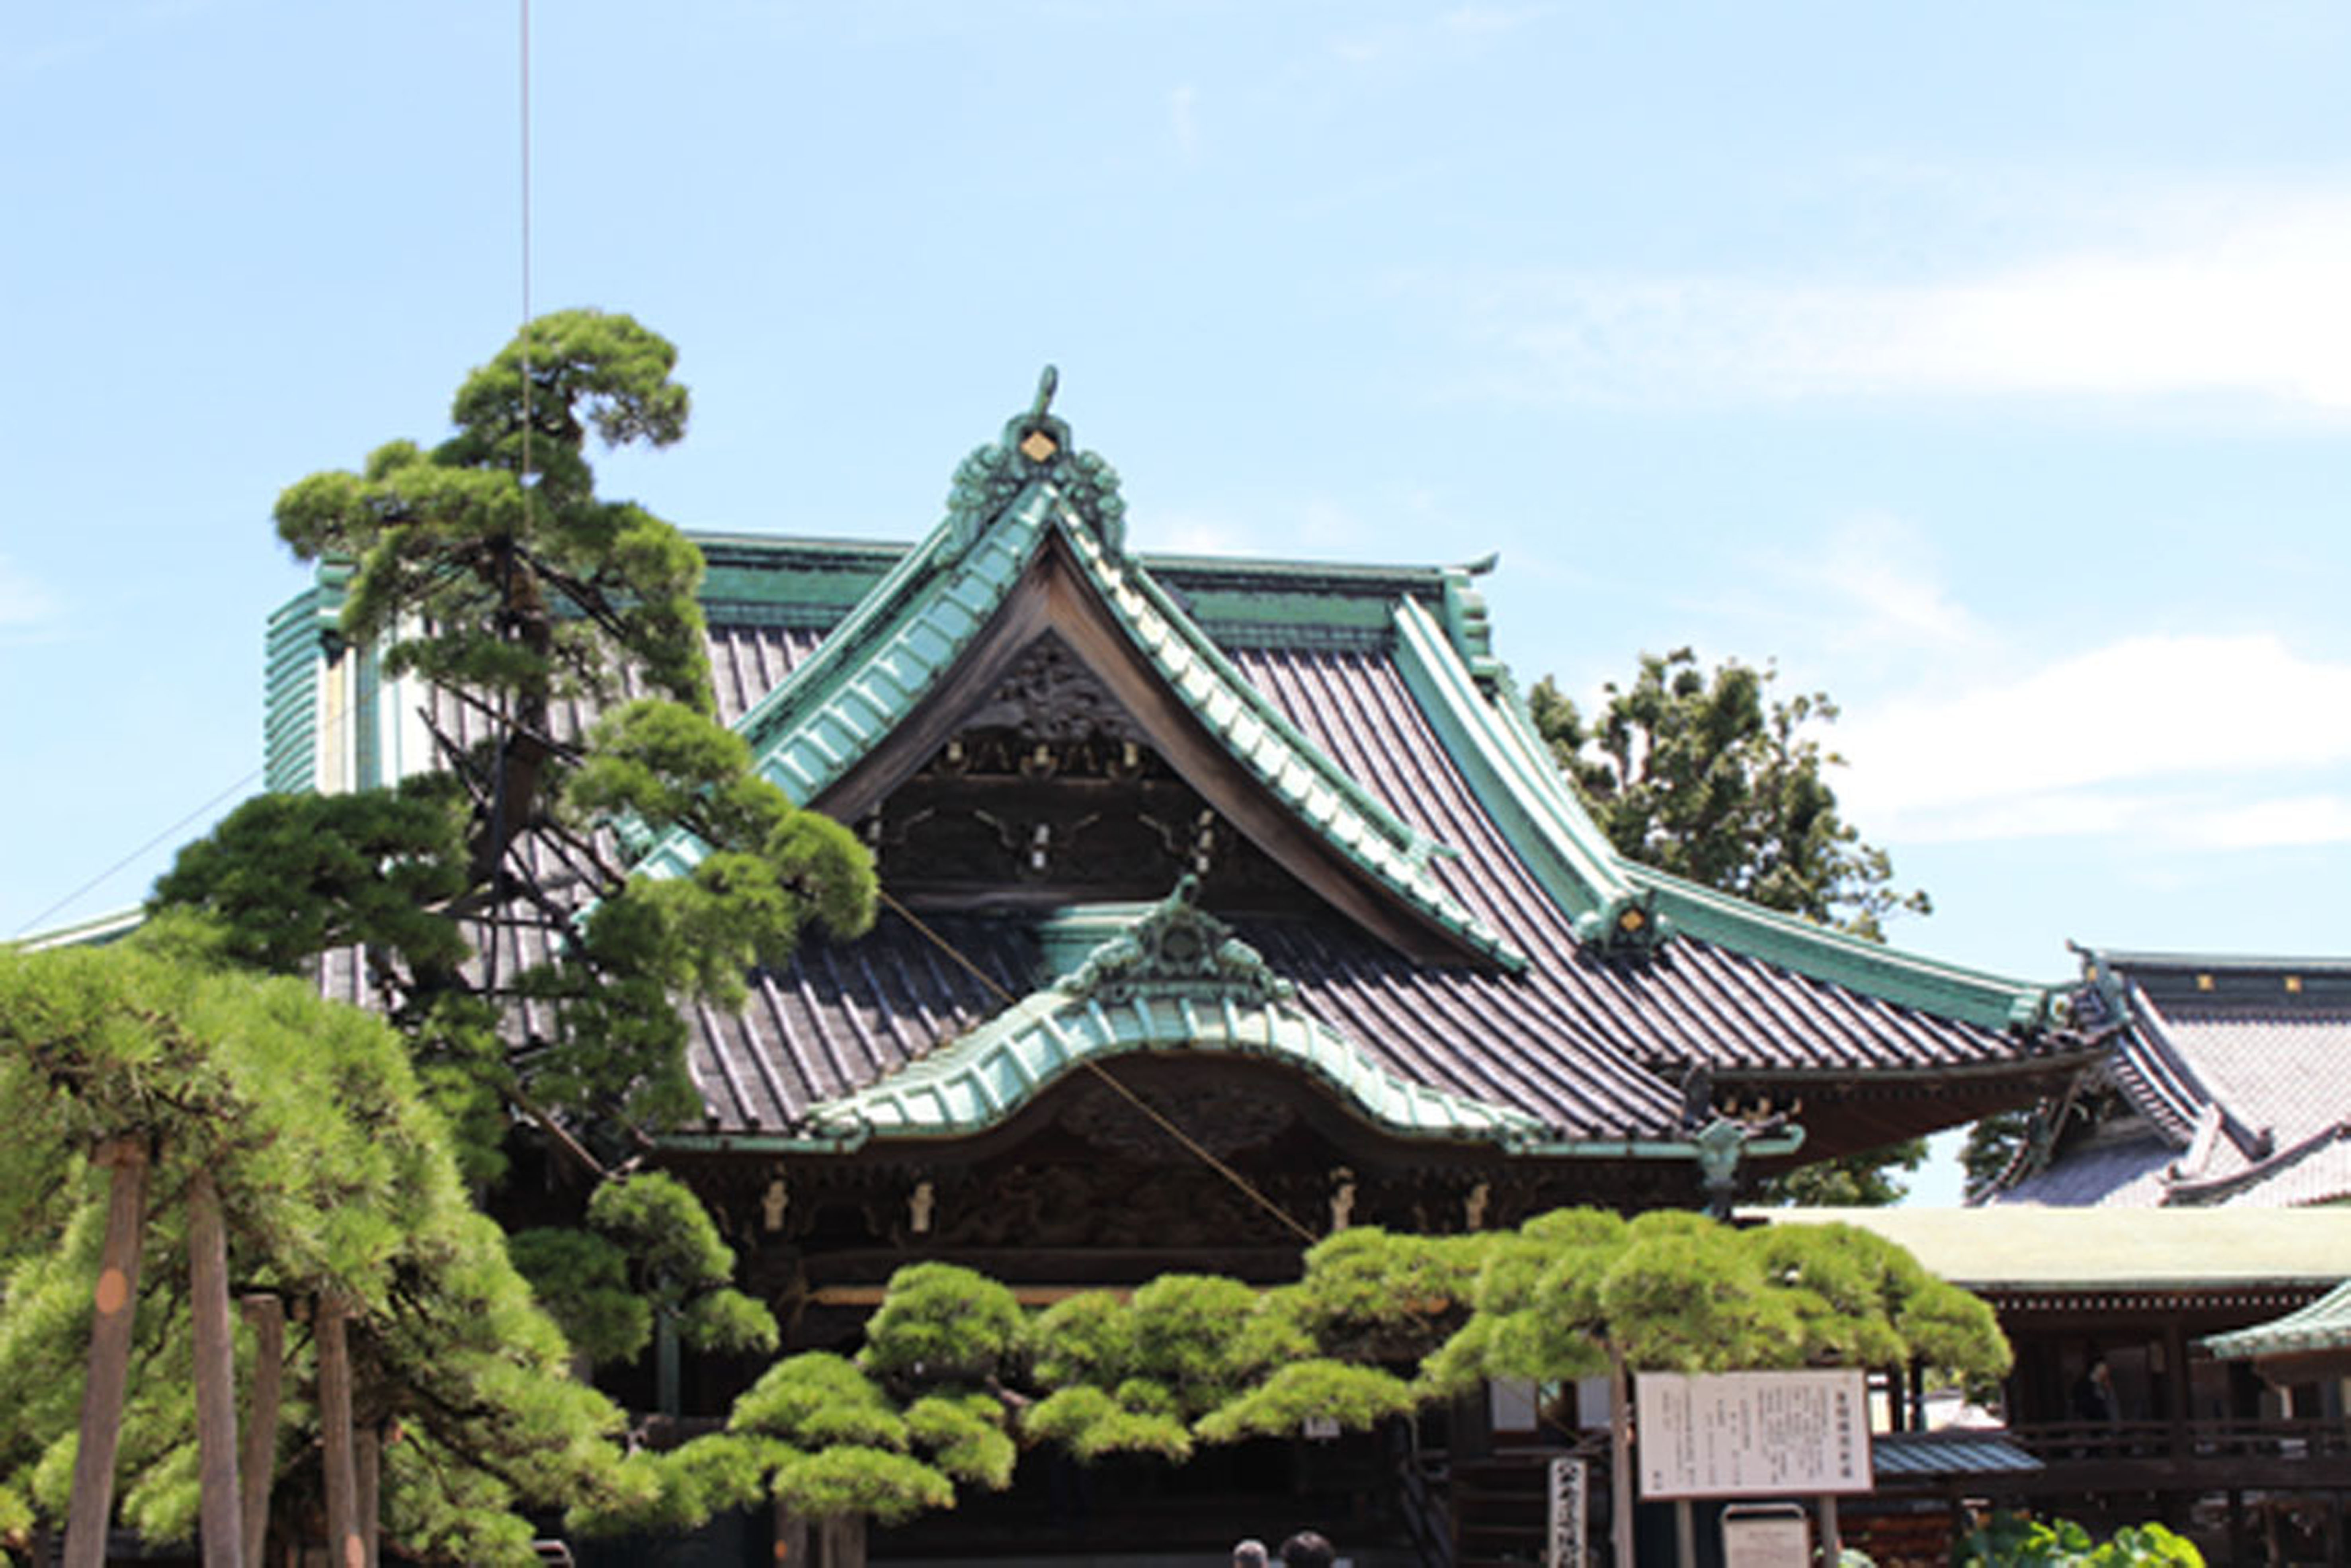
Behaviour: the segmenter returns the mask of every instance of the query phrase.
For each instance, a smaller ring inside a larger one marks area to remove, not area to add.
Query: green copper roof
[[[1239,673],[1167,592],[1123,557],[1123,507],[1114,473],[1093,454],[1071,451],[1066,425],[1044,413],[1044,402],[1008,423],[999,443],[976,450],[958,469],[947,516],[923,543],[898,561],[809,661],[738,722],[764,773],[802,803],[815,800],[907,716],[939,683],[1002,604],[1049,537],[1058,535],[1126,635],[1227,751],[1339,853],[1436,925],[1510,967],[1523,967],[1526,958],[1445,892],[1427,866],[1441,846],[1405,824],[1312,744]],[[671,833],[652,847],[639,863],[657,874],[681,874],[698,862],[704,849],[687,834]]]
[[[1394,605],[1397,665],[1408,687],[1480,802],[1549,894],[1573,917],[1580,937],[1608,945],[1628,911],[1637,907],[1637,892],[1619,870],[1614,855],[1568,789],[1556,767],[1531,730],[1514,723],[1515,706],[1489,701],[1456,644],[1419,604],[1407,598]],[[1645,917],[1639,927],[1646,937],[1650,928]]]
[[[1409,686],[1485,807],[1524,862],[1574,919],[1580,937],[1605,946],[1661,941],[1677,929],[1802,974],[1886,1000],[1993,1029],[2050,1022],[2053,991],[1916,956],[1757,905],[1624,859],[1578,801],[1518,703],[1508,695],[1487,696],[1457,646],[1421,606],[1407,598],[1395,606],[1398,664]]]
[[[1343,1035],[1315,1021],[1290,1000],[1290,987],[1217,920],[1189,904],[1190,878],[1170,898],[1136,915],[1123,933],[1097,946],[1081,965],[951,1044],[867,1089],[813,1107],[801,1147],[848,1150],[874,1138],[950,1137],[998,1124],[1081,1063],[1140,1052],[1205,1051],[1275,1060],[1320,1081],[1369,1123],[1408,1137],[1485,1141],[1537,1153],[1551,1140],[1544,1124],[1523,1113],[1404,1082]]]
[[[2243,1359],[2351,1349],[2351,1282],[2346,1282],[2301,1309],[2272,1322],[2207,1338],[2202,1342],[2214,1356],[2222,1359]]]

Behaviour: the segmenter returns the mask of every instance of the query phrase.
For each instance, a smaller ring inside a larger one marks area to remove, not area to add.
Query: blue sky
[[[1834,694],[1849,813],[1939,905],[1896,937],[1945,957],[2039,978],[2072,971],[2064,944],[2342,954],[2351,859],[2351,652],[2344,534],[2351,407],[2351,11],[2335,5],[1697,5],[1057,3],[606,5],[580,0],[533,16],[534,304],[625,308],[678,342],[696,414],[680,448],[603,464],[604,485],[692,528],[912,538],[935,520],[953,465],[1061,365],[1060,412],[1123,472],[1139,547],[1416,562],[1503,555],[1490,589],[1502,653],[1589,693],[1650,648],[1777,660],[1784,686]],[[0,287],[13,371],[0,389],[1,934],[13,931],[256,768],[262,617],[302,582],[266,521],[278,488],[397,435],[437,436],[451,391],[520,318],[517,23],[510,5],[49,2],[0,15]],[[133,902],[164,859],[159,849],[61,911],[63,920]]]

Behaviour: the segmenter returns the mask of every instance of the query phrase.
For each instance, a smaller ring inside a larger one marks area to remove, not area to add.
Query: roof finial
[[[1030,411],[1031,418],[1040,416],[1046,413],[1056,392],[1058,384],[1058,369],[1049,362],[1043,368],[1040,377],[1038,392]]]

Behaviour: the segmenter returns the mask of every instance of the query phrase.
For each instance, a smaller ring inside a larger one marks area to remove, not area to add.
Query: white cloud
[[[2240,636],[2138,636],[2062,660],[2018,678],[1942,699],[1885,705],[1840,727],[1836,744],[1852,764],[1838,790],[1853,817],[1888,839],[1960,840],[2059,834],[2135,833],[2187,847],[2219,848],[2332,841],[2351,836],[2351,789],[2333,776],[2351,767],[2351,665],[2304,658],[2272,634]]]
[[[1198,157],[1199,133],[1196,114],[1196,89],[1189,82],[1177,85],[1168,94],[1168,109],[1171,131],[1178,153],[1188,162]]]
[[[1896,394],[2017,395],[2133,400],[2189,398],[2351,419],[2351,301],[2341,283],[2351,271],[2351,193],[2331,192],[2204,210],[2209,226],[2116,221],[2125,236],[1930,281],[1780,282],[1729,277],[1614,278],[1583,275],[1520,276],[1485,282],[1468,302],[1481,337],[1520,361],[1509,390],[1526,395],[1615,401],[1785,399]]]
[[[2282,798],[2193,815],[2187,826],[2189,841],[2199,847],[2236,850],[2351,842],[2351,796],[2314,794]]]
[[[59,609],[55,599],[37,580],[16,567],[5,556],[0,556],[0,632],[21,632],[41,630],[56,617]]]
[[[1439,20],[1442,26],[1452,33],[1477,36],[1508,33],[1539,18],[1555,7],[1546,5],[1532,5],[1511,6],[1474,3],[1460,6],[1443,15]]]
[[[1984,643],[1989,632],[1975,614],[1950,596],[1942,581],[1937,552],[1923,531],[1908,520],[1886,512],[1869,512],[1844,518],[1802,552],[1774,551],[1758,557],[1761,587],[1771,615],[1843,652],[1863,649],[1924,651],[1944,655]]]

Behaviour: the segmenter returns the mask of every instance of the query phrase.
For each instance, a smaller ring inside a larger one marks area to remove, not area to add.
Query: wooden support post
[[[1621,1351],[1610,1346],[1612,1390],[1611,1454],[1612,1527],[1615,1568],[1635,1568],[1632,1416],[1629,1377]]]
[[[821,1528],[824,1545],[823,1568],[867,1568],[867,1519],[862,1515],[835,1515],[823,1520]]]
[[[219,1195],[211,1169],[201,1166],[191,1175],[186,1204],[200,1474],[200,1536],[204,1568],[245,1568],[235,1410],[235,1356],[227,1284],[226,1240]]]
[[[356,1515],[361,1545],[363,1568],[378,1568],[380,1542],[381,1438],[380,1429],[369,1425],[357,1430],[354,1440]]]
[[[62,1568],[103,1568],[111,1512],[115,1467],[137,1297],[149,1156],[144,1142],[120,1137],[101,1148],[96,1163],[112,1167],[107,1227],[96,1287],[89,1362]]]
[[[1839,1520],[1837,1497],[1834,1494],[1823,1494],[1820,1497],[1821,1542],[1822,1560],[1828,1564],[1835,1564],[1842,1552],[1843,1546]]]
[[[253,1294],[243,1299],[241,1311],[253,1333],[256,1347],[241,1458],[241,1528],[247,1568],[263,1568],[279,1422],[284,1358],[285,1320],[283,1304],[275,1295]]]
[[[352,1391],[347,1330],[348,1308],[340,1301],[321,1297],[315,1312],[319,1415],[322,1431],[329,1568],[364,1568],[365,1552],[357,1523],[356,1475],[353,1450]]]
[[[1693,1504],[1689,1499],[1677,1499],[1674,1504],[1677,1558],[1677,1568],[1697,1568],[1697,1545]]]

